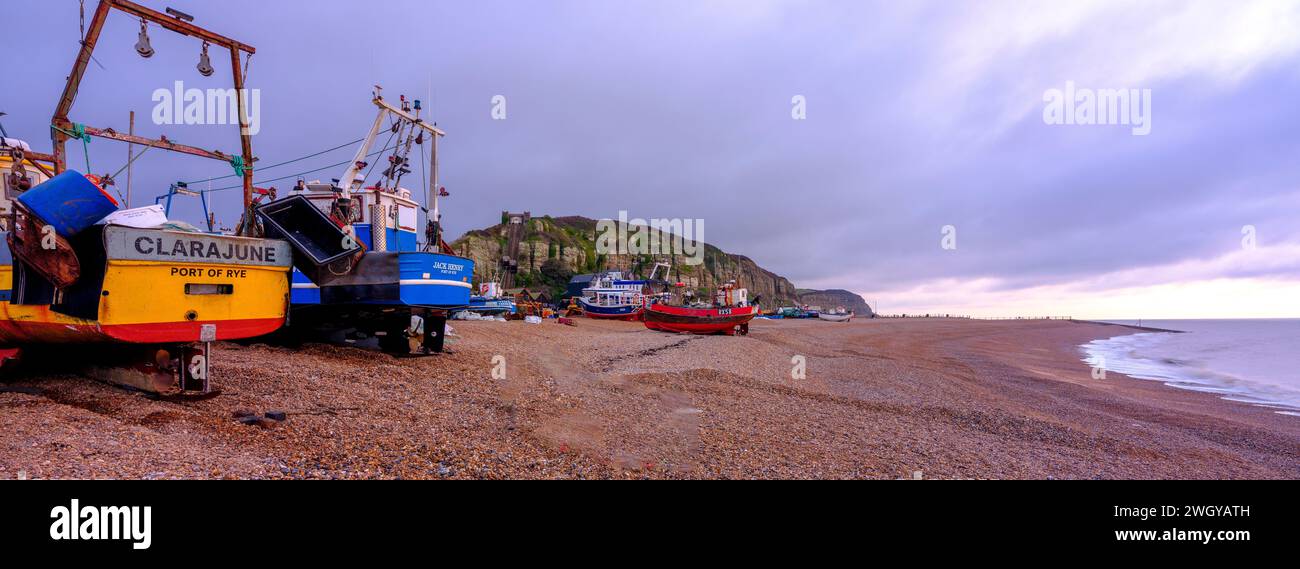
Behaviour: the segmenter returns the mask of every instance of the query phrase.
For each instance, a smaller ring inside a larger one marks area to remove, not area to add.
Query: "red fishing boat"
[[[655,303],[645,308],[643,314],[645,326],[650,329],[668,332],[702,334],[744,335],[748,333],[748,322],[760,313],[757,304],[748,304],[745,299],[747,295],[746,289],[735,289],[731,282],[719,288],[714,300],[713,306],[675,306],[663,303]]]

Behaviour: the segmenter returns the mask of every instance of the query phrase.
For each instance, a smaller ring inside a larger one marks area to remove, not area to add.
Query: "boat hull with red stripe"
[[[0,303],[0,346],[50,343],[63,344],[118,342],[141,344],[170,344],[195,342],[202,337],[202,326],[209,325],[214,331],[213,339],[220,341],[240,339],[267,335],[283,326],[284,318],[271,318],[207,321],[157,322],[133,324],[104,324],[97,321],[64,317],[51,313],[46,306],[38,306],[24,316],[43,312],[45,319],[9,319],[10,303]]]
[[[668,332],[699,334],[717,334],[734,335],[738,332],[742,334],[747,333],[748,324],[758,313],[758,306],[715,308],[688,308],[655,303],[643,311],[644,322],[647,328]]]
[[[643,314],[643,309],[637,308],[630,312],[622,313],[608,314],[584,309],[584,316],[588,318],[595,319],[626,321],[637,321],[642,320]]]

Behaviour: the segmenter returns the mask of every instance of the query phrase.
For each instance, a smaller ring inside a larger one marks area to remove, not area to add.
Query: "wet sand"
[[[640,324],[579,319],[576,327],[548,323],[455,322],[448,354],[403,359],[356,348],[311,344],[296,350],[266,345],[218,344],[212,374],[222,395],[201,401],[164,402],[76,376],[28,377],[0,384],[0,478],[224,478],[1002,478],[1300,478],[1300,418],[1112,373],[1098,380],[1080,360],[1079,343],[1129,332],[1122,327],[1067,321],[859,320],[846,324],[813,320],[754,321],[749,337],[684,336],[648,331]],[[242,425],[236,414],[284,410],[287,421]],[[806,378],[791,378],[794,356],[806,361]]]

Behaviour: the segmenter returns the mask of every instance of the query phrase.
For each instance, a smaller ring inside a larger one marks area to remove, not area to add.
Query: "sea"
[[[1216,319],[1212,320],[1141,320],[1141,326],[1181,331],[1185,333],[1142,332],[1125,334],[1093,341],[1081,346],[1086,364],[1140,379],[1158,381],[1172,387],[1216,394],[1227,400],[1270,408],[1278,413],[1300,417],[1300,319]],[[1113,323],[1135,325],[1137,320],[1107,320]]]

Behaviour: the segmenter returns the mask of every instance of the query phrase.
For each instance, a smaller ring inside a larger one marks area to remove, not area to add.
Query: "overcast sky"
[[[803,287],[851,289],[888,312],[946,312],[982,315],[1055,314],[1094,317],[1300,317],[1300,2],[780,2],[632,1],[395,2],[383,13],[376,2],[145,1],[152,7],[175,6],[211,29],[255,46],[249,86],[260,89],[260,130],[253,147],[265,166],[361,138],[372,120],[371,85],[424,100],[448,135],[440,145],[442,181],[453,196],[442,204],[450,236],[497,222],[501,209],[558,215],[700,218],[708,242],[747,256]],[[137,133],[230,151],[239,149],[234,126],[152,124],[152,93],[181,79],[187,88],[229,87],[228,55],[214,48],[215,75],[205,79],[194,70],[200,46],[192,40],[153,28],[154,58],[143,60],[132,50],[140,24],[119,13],[112,14],[71,119],[125,131],[128,109],[137,111]],[[47,124],[78,46],[78,3],[74,0],[4,0],[6,27],[0,49],[24,64],[5,71],[0,103],[6,130],[48,151]],[[1135,135],[1130,125],[1045,124],[1045,92],[1077,88],[1150,90],[1149,135]],[[227,165],[154,151],[136,161],[133,203],[144,206],[174,181],[226,175]],[[126,162],[126,146],[97,139],[90,146],[92,172],[114,171]],[[260,181],[347,160],[350,148],[258,174]],[[219,217],[229,226],[237,220],[239,193],[213,193]],[[177,205],[172,216],[199,222],[197,201]],[[494,120],[492,98],[505,96],[506,120]],[[80,146],[70,146],[71,168],[85,167]],[[331,167],[306,178],[337,178],[343,169]],[[955,248],[943,248],[946,225],[955,233]],[[795,97],[803,97],[805,118],[795,119]]]

